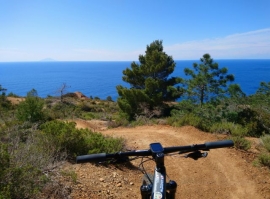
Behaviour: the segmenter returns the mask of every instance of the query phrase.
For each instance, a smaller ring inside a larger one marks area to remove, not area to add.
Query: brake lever
[[[186,155],[185,154],[185,158],[191,158],[195,160],[198,160],[200,158],[206,158],[208,154],[208,152],[195,151],[195,152],[190,153]]]

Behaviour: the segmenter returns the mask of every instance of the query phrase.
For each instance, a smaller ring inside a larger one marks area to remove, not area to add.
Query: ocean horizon
[[[59,90],[64,83],[67,85],[66,92],[81,92],[88,97],[98,97],[101,99],[106,99],[109,95],[113,100],[117,100],[118,94],[116,88],[117,85],[130,86],[122,80],[123,70],[130,67],[132,61],[44,61],[46,62],[38,61],[36,62],[0,62],[0,85],[7,90],[6,94],[13,93],[20,96],[25,96],[31,89],[35,89],[40,97],[55,96],[59,96]],[[232,74],[236,77],[234,82],[240,85],[245,94],[250,95],[254,94],[259,87],[261,81],[270,82],[270,59],[221,59],[213,61],[218,63],[220,68],[223,67],[228,67],[228,74]],[[199,63],[199,60],[175,60],[176,66],[172,76],[178,76],[183,78],[187,78],[184,73],[184,68],[192,68],[194,62]]]

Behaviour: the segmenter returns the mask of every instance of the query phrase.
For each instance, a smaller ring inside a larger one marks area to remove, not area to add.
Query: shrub
[[[1,142],[0,143],[0,161],[1,159],[0,164],[0,179],[3,179],[3,177],[5,169],[9,167],[10,161],[10,156],[8,152],[8,145]],[[2,184],[3,183],[0,183],[0,188]]]
[[[73,98],[77,98],[79,97],[75,94],[77,93],[67,93],[63,95],[62,96],[63,99],[64,97],[67,98],[68,97]]]
[[[105,99],[108,101],[113,101],[112,97],[110,96],[109,96]]]
[[[230,128],[231,124],[230,126],[231,123],[225,122],[221,123],[215,123],[211,126],[210,131],[212,133],[228,134],[231,134]]]
[[[207,123],[200,117],[192,113],[188,113],[190,114],[186,114],[179,118],[168,119],[168,123],[174,126],[180,126],[189,125],[193,126],[202,130],[208,130],[209,127]]]
[[[2,141],[0,145],[0,198],[9,199],[17,199],[32,198],[36,196],[36,195],[46,182],[48,178],[41,172],[45,169],[52,163],[48,150],[42,150],[43,146],[40,140],[44,139],[37,139],[40,134],[35,130],[35,126],[27,124],[28,125],[15,125],[5,129],[6,131],[1,135]]]
[[[264,101],[262,101],[255,96],[251,96],[250,99],[250,105],[243,106],[242,110],[238,113],[238,119],[237,123],[247,127],[248,129],[248,135],[256,137],[260,137],[261,136],[263,132],[269,132],[270,122],[270,117],[269,104],[268,104]],[[257,102],[253,102],[253,100],[255,101]],[[257,99],[258,101],[254,100]]]
[[[260,163],[261,164],[270,168],[270,154],[268,153],[263,153],[259,155],[258,159]]]
[[[124,140],[121,138],[113,138],[108,136],[104,136],[100,133],[91,132],[86,136],[86,140],[88,152],[86,152],[90,154],[93,153],[111,153],[122,150],[124,145]]]
[[[17,123],[7,128],[2,128],[0,132],[0,199],[14,199],[37,198],[40,191],[44,186],[49,184],[53,186],[54,182],[50,182],[55,180],[53,177],[55,173],[46,171],[51,171],[62,161],[66,159],[68,153],[69,157],[72,157],[76,154],[81,155],[89,153],[113,152],[122,150],[124,143],[123,139],[119,138],[113,138],[108,136],[104,136],[100,133],[96,133],[85,129],[76,129],[75,123],[68,123],[60,121],[51,121],[41,125],[38,129],[38,124],[32,123]],[[69,174],[73,181],[76,181],[76,176],[73,172]]]
[[[18,119],[19,120],[25,122],[25,121],[36,122],[41,120],[44,118],[44,114],[43,109],[44,101],[37,96],[37,92],[33,89],[27,95],[26,99],[18,105],[18,107],[16,115]]]
[[[84,148],[86,147],[84,138],[86,133],[86,130],[80,130],[75,128],[76,124],[72,122],[52,121],[51,122],[47,122],[41,125],[41,129],[43,132],[51,141],[58,149],[60,151],[67,151],[69,155],[80,154],[86,153],[88,151]]]
[[[15,97],[19,98],[21,96],[17,96],[19,95],[12,93],[14,92],[10,92],[7,96],[8,97]]]
[[[236,136],[243,137],[247,135],[248,129],[238,124],[235,124],[231,122],[218,122],[220,123],[215,123],[211,126],[210,131],[210,132],[215,133],[221,133],[230,134],[234,136]]]
[[[114,115],[111,115],[111,117],[108,124],[108,127],[113,128],[115,128],[121,126],[127,126],[131,123],[130,122],[127,118],[127,115],[125,113],[121,112],[118,113]]]
[[[96,117],[94,113],[88,112],[86,113],[82,113],[82,119],[89,120],[97,118]]]
[[[77,181],[77,177],[78,177],[76,172],[72,170],[70,171],[71,170],[65,171],[67,170],[62,170],[61,173],[62,176],[70,177],[73,183],[76,183]]]
[[[70,103],[66,103],[58,102],[52,106],[50,110],[47,110],[49,116],[54,119],[69,118],[73,116],[78,114],[79,111],[74,104]]]
[[[54,146],[58,148],[58,151],[66,151],[71,158],[75,155],[81,155],[89,153],[112,152],[118,151],[122,149],[124,144],[123,139],[117,138],[108,137],[104,136],[100,133],[93,132],[87,129],[77,129],[74,122],[50,121],[40,126],[44,134],[48,136]]]
[[[268,151],[269,153],[270,151],[270,135],[263,135],[265,136],[261,136],[261,138],[260,138],[264,146]]]
[[[80,109],[83,111],[89,112],[93,110],[94,108],[95,107],[91,106],[85,102],[82,102],[80,105]]]
[[[1,112],[3,109],[6,110],[10,110],[12,107],[12,103],[8,100],[6,96],[2,94],[1,96],[0,94],[0,108]]]
[[[17,199],[32,198],[38,193],[42,186],[41,187],[42,181],[45,183],[42,179],[42,175],[41,171],[34,167],[30,165],[28,166],[14,167],[8,168],[5,172],[4,180],[3,178],[1,181],[1,185],[3,183],[4,184],[0,191],[0,197],[13,199]]]
[[[234,144],[234,146],[238,149],[247,150],[251,148],[251,142],[242,137],[238,136],[233,136],[232,135],[231,140],[233,140]]]
[[[198,106],[196,105],[190,100],[183,100],[181,101],[172,107],[175,109],[173,109],[173,113],[170,113],[173,115],[177,113],[174,111],[178,111],[177,110],[185,113],[189,113],[193,111],[194,111],[194,109]]]

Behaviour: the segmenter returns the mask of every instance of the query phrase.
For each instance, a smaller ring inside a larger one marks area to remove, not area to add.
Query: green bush
[[[77,108],[74,104],[65,102],[66,103],[60,102],[59,102],[55,104],[48,110],[47,111],[49,116],[53,119],[61,119],[70,118],[79,114],[80,113],[79,108]]]
[[[0,111],[2,112],[4,109],[6,111],[12,109],[12,103],[8,100],[6,96],[2,94],[1,96],[0,94]]]
[[[261,136],[260,139],[261,139],[264,146],[268,151],[269,153],[270,151],[270,135],[263,135],[265,136]]]
[[[104,136],[100,133],[93,132],[87,129],[77,129],[75,122],[50,121],[41,125],[41,129],[45,135],[49,137],[54,146],[58,148],[58,151],[66,151],[71,157],[75,155],[81,155],[89,153],[112,152],[118,151],[122,149],[124,144],[123,139],[117,138],[108,137]]]
[[[93,111],[94,109],[94,107],[89,104],[85,102],[83,102],[79,105],[81,110],[87,112]]]
[[[66,122],[58,121],[54,120],[54,121],[47,122],[41,125],[41,129],[44,134],[50,139],[54,146],[55,146],[59,149],[56,151],[67,151],[69,155],[79,154],[83,154],[87,152],[86,148],[85,137],[86,133],[87,135],[87,130],[77,129],[76,128],[76,124],[73,122]]]
[[[108,101],[113,101],[112,97],[110,96],[109,96],[105,99]]]
[[[87,153],[89,154],[94,153],[111,153],[119,151],[123,149],[124,141],[122,138],[114,138],[107,136],[102,135],[101,133],[89,132],[89,133],[86,137],[86,143],[88,151]]]
[[[30,165],[26,166],[18,167],[12,167],[5,170],[5,174],[4,179],[1,179],[1,183],[5,184],[0,188],[0,198],[2,197],[1,196],[6,199],[8,198],[13,199],[19,199],[32,198],[36,196],[40,190],[42,186],[41,185],[43,182],[45,185],[45,181],[43,181],[42,172],[36,168]]]
[[[43,110],[44,102],[42,99],[37,96],[37,92],[34,89],[29,92],[28,93],[26,98],[25,101],[21,102],[18,106],[16,115],[18,119],[19,120],[24,122],[28,121],[32,122],[36,122],[44,119],[44,114]]]
[[[234,146],[238,149],[247,150],[251,148],[251,142],[242,137],[238,136],[234,136],[230,137],[231,141],[232,139],[234,143]]]
[[[113,116],[111,117],[113,117],[109,122],[109,127],[111,128],[115,128],[121,126],[128,126],[130,123],[128,119],[126,118],[128,117],[125,113],[121,112],[120,113]]]
[[[48,154],[48,150],[39,150],[44,147],[40,141],[42,139],[37,139],[40,134],[35,130],[35,126],[28,125],[21,125],[17,124],[16,126],[8,126],[10,127],[2,130],[4,130],[1,135],[0,150],[0,198],[11,199],[15,199],[34,198],[36,195],[46,182],[47,177],[41,172],[46,168],[53,162],[47,157],[52,157]]]
[[[230,124],[232,123],[224,122],[218,122],[220,123],[215,123],[211,126],[210,131],[212,133],[228,134],[231,134],[230,128],[231,130],[231,126]]]
[[[40,126],[34,123],[17,123],[1,129],[0,134],[0,199],[14,199],[37,198],[40,191],[46,185],[54,183],[49,180],[56,180],[51,176],[55,176],[53,172],[47,172],[56,167],[59,162],[64,160],[68,157],[74,157],[74,155],[81,155],[91,153],[99,153],[103,152],[110,153],[122,150],[124,143],[123,139],[104,136],[100,133],[96,133],[86,129],[76,129],[75,124],[61,121],[51,121],[45,123]],[[76,181],[76,177],[72,172],[70,175],[73,181]]]
[[[61,173],[62,176],[70,177],[73,183],[76,183],[77,181],[77,177],[78,179],[77,173],[73,170],[69,171],[71,170],[65,171],[67,170],[62,170]]]
[[[256,94],[256,95],[249,96],[249,97],[246,101],[246,105],[240,105],[238,106],[242,108],[241,109],[238,113],[238,119],[237,123],[247,127],[248,129],[248,135],[255,137],[261,137],[263,132],[268,133],[270,133],[269,128],[270,130],[270,108],[269,110],[270,104],[270,97],[265,95]]]
[[[208,128],[208,127],[207,123],[204,122],[202,118],[192,113],[188,114],[186,114],[181,117],[177,118],[173,117],[169,119],[168,118],[168,123],[173,126],[180,126],[189,125],[193,126],[202,130],[207,130]]]
[[[17,96],[19,95],[12,93],[14,92],[10,92],[7,96],[8,97],[15,97],[19,98],[21,96]]]
[[[96,118],[95,114],[91,112],[86,112],[88,113],[82,113],[82,119],[88,120],[95,119]]]
[[[270,154],[268,153],[263,153],[259,155],[258,159],[261,165],[262,165],[266,166],[270,168]]]
[[[238,136],[243,136],[247,135],[249,136],[260,137],[264,132],[269,134],[270,124],[270,96],[259,94],[250,96],[238,98],[226,98],[213,102],[206,103],[201,106],[199,106],[191,101],[184,100],[173,106],[171,113],[171,118],[167,119],[170,124],[179,126],[184,124],[193,125],[203,130],[208,131],[214,132],[227,133]],[[195,117],[201,118],[199,120],[195,119]],[[227,124],[222,124],[225,122]]]
[[[171,114],[172,116],[177,115],[182,115],[184,113],[189,113],[194,111],[194,109],[198,106],[196,105],[190,100],[183,100],[181,101],[175,105],[173,107]]]
[[[10,156],[8,152],[8,145],[1,142],[0,143],[0,180],[3,179],[4,179],[5,170],[9,167],[10,163]],[[0,189],[3,184],[4,183],[0,183]]]
[[[247,135],[248,129],[238,124],[235,124],[231,122],[218,122],[220,123],[215,123],[211,126],[210,131],[210,132],[215,133],[220,133],[229,134],[233,136],[243,137]]]

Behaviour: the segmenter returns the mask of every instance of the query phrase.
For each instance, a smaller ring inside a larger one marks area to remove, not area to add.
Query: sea
[[[106,61],[72,62],[68,62],[56,61],[54,62],[0,62],[0,85],[7,90],[7,94],[12,93],[24,97],[30,90],[35,89],[40,97],[55,96],[59,96],[60,95],[59,91],[64,84],[66,85],[66,92],[81,92],[88,97],[97,97],[101,99],[106,99],[109,95],[113,100],[117,100],[118,96],[116,88],[117,85],[130,86],[122,80],[123,70],[131,67],[132,61]],[[255,94],[260,85],[260,82],[270,82],[270,59],[242,59],[232,60],[229,59],[225,60],[213,60],[218,63],[220,68],[225,66],[228,70],[228,74],[233,74],[235,78],[234,84],[235,83],[239,84],[246,95],[250,95]],[[187,78],[184,73],[184,68],[192,68],[193,63],[200,63],[199,60],[175,60],[177,66],[171,76]]]

